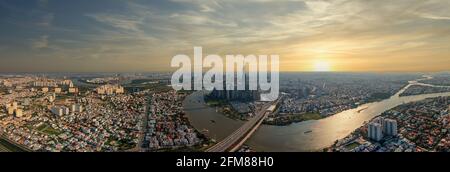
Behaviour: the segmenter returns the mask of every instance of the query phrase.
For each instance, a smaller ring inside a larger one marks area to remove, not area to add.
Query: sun
[[[314,71],[319,72],[327,72],[331,71],[331,67],[329,62],[327,61],[319,60],[321,61],[318,61],[314,62]]]

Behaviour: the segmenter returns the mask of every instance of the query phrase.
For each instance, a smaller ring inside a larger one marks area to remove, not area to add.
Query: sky
[[[203,54],[218,54],[222,56],[229,54],[257,55],[264,54],[279,54],[281,71],[374,71],[385,72],[412,71],[416,72],[441,71],[450,71],[450,0],[378,0],[374,1],[360,0],[150,0],[0,0],[0,72],[135,72],[172,71],[176,69],[170,67],[171,58],[178,54],[186,54],[193,58],[193,46],[203,46]]]

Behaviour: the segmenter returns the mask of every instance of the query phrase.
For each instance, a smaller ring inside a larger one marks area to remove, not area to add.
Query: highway
[[[5,133],[1,130],[0,131],[0,152],[32,152],[32,150],[23,145],[20,145],[20,144],[13,141],[9,139],[8,138]]]
[[[33,151],[29,149],[24,146],[17,143],[8,139],[7,137],[0,133],[0,152],[31,152]]]
[[[10,152],[8,149],[1,144],[0,145],[0,152]]]
[[[256,113],[255,117],[252,118],[226,138],[210,148],[205,151],[208,152],[223,152],[230,151],[232,152],[237,150],[253,133],[260,126],[264,119],[268,116],[269,112],[267,112],[267,109],[272,105],[278,103],[278,101],[274,102],[272,102],[264,104]]]

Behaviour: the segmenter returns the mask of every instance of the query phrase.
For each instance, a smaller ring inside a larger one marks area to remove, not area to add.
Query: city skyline
[[[194,46],[204,46],[204,54],[245,54],[280,54],[280,71],[390,72],[437,72],[450,70],[450,33],[450,17],[447,13],[450,2],[443,0],[419,1],[384,1],[339,0],[335,1],[285,0],[216,1],[183,0],[157,1],[148,2],[143,0],[127,1],[88,1],[82,0],[74,2],[45,0],[23,1],[0,0],[0,48],[1,54],[0,72],[135,72],[174,71],[170,66],[170,59],[177,54],[185,54],[192,57]]]

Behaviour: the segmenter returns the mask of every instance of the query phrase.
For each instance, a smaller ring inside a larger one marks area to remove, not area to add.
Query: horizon
[[[427,75],[446,74],[450,74],[450,71],[280,71],[279,74],[375,74],[380,75],[385,74],[389,75],[396,74],[408,74]],[[37,75],[41,74],[60,75],[73,75],[94,74],[92,75],[99,74],[109,75],[120,74],[134,74],[138,75],[138,74],[142,75],[153,74],[173,74],[174,71],[151,71],[123,72],[119,72],[107,71],[105,72],[0,72],[0,76],[5,75]],[[206,74],[206,71],[203,71],[202,74]]]

